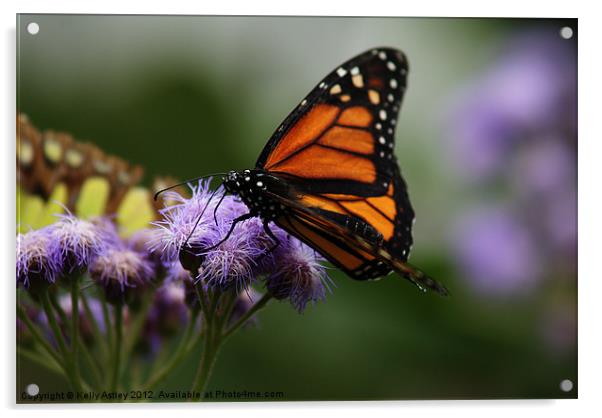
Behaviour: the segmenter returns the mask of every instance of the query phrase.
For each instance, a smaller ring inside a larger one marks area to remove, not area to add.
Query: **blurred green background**
[[[483,19],[230,17],[159,16],[21,15],[18,20],[18,110],[27,114],[37,128],[67,131],[79,139],[92,141],[108,152],[144,166],[146,185],[158,174],[185,179],[209,173],[252,167],[265,142],[284,117],[323,76],[347,59],[374,46],[391,46],[404,50],[410,61],[409,84],[398,126],[396,151],[417,216],[411,261],[450,287],[453,296],[446,299],[420,292],[394,275],[378,282],[354,282],[335,270],[330,270],[337,287],[325,303],[319,303],[300,316],[287,303],[273,303],[261,313],[259,329],[246,329],[230,340],[220,355],[209,389],[283,391],[287,400],[418,399],[443,398],[544,398],[577,397],[576,317],[576,268],[571,264],[566,271],[548,273],[529,291],[498,296],[476,292],[455,262],[453,233],[458,217],[491,191],[472,187],[451,163],[446,119],[460,90],[477,82],[499,56],[508,38],[534,28],[558,35],[561,26],[572,25],[576,30],[576,21]],[[23,360],[19,382],[45,382],[58,390],[62,384]],[[164,388],[187,390],[197,363],[191,359]],[[558,387],[563,378],[572,380],[576,386],[567,394]],[[27,34],[26,25],[34,20],[41,28],[37,35]],[[511,201],[514,195],[506,192],[500,199]]]

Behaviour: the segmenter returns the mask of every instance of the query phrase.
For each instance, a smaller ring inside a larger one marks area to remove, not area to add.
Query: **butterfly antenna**
[[[214,173],[206,175],[195,178],[189,179],[180,183],[172,185],[158,191],[154,194],[154,198],[155,202],[158,199],[159,195],[165,192],[174,188],[186,185],[192,182],[200,180],[209,177],[222,176],[226,174],[227,173]]]
[[[217,211],[219,207],[223,201],[226,195],[227,195],[227,191],[224,191],[224,192],[214,209],[214,214],[213,212],[214,217],[215,225],[218,226],[217,217]]]
[[[205,206],[198,217],[197,218],[194,226],[190,232],[184,243],[183,247],[187,246],[188,242],[196,229],[207,208],[209,207],[211,201],[216,194],[220,189],[218,186],[211,194]]]

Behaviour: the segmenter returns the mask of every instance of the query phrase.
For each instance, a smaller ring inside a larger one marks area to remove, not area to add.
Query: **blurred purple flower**
[[[158,238],[159,230],[155,228],[147,228],[134,232],[126,241],[126,247],[143,255],[153,266],[156,278],[162,279],[168,275],[167,270],[172,263],[166,262],[159,251],[154,251],[153,246]]]
[[[229,320],[231,326],[254,306],[253,305],[261,299],[262,295],[257,291],[250,287],[245,289],[238,294],[236,301],[232,310]],[[257,323],[257,319],[255,316],[251,316],[248,320],[245,325],[249,324],[256,325]]]
[[[177,261],[173,262],[167,263],[166,276],[166,283],[174,282],[178,283],[179,282],[183,283],[190,278],[190,273],[182,267],[181,263]]]
[[[79,325],[80,333],[84,341],[88,344],[92,344],[94,341],[94,337],[93,326],[90,319],[86,313],[82,300],[80,298],[79,303]],[[100,332],[105,332],[104,318],[100,301],[94,298],[89,298],[88,302],[92,316],[93,316],[92,320],[95,321],[98,326]],[[59,305],[65,314],[68,320],[71,320],[73,313],[71,294],[63,294],[58,301]],[[69,331],[70,323],[65,324],[61,323],[60,317],[58,320],[64,332],[65,336],[69,336]],[[46,324],[48,319],[43,319]],[[42,315],[46,316],[43,312]]]
[[[476,290],[483,293],[502,294],[508,294],[525,292],[531,289],[541,277],[540,258],[537,248],[525,225],[515,216],[510,211],[499,208],[495,208],[469,214],[459,225],[457,238],[452,241],[458,264],[468,277]]]
[[[185,291],[183,283],[170,282],[166,283],[156,290],[151,308],[147,316],[146,320],[149,326],[161,336],[169,336],[173,335],[178,331],[183,328],[188,319],[188,309],[185,303]]]
[[[569,189],[557,194],[554,202],[548,203],[546,208],[542,212],[542,218],[545,237],[563,259],[562,262],[566,264],[576,264],[577,252],[578,224],[577,226],[577,189]]]
[[[575,54],[572,45],[552,31],[524,34],[508,45],[507,50],[502,51],[492,70],[463,93],[450,117],[451,121],[449,132],[454,143],[453,150],[459,167],[471,178],[481,181],[483,176],[488,177],[501,173],[506,167],[506,159],[514,153],[515,147],[535,133],[546,133],[551,129],[575,127],[576,67]]]
[[[516,156],[517,161],[514,169],[509,175],[513,176],[514,183],[519,191],[524,191],[524,194],[538,198],[551,196],[552,197],[567,190],[574,189],[576,185],[576,154],[559,135],[549,135],[539,138],[535,138],[524,145]]]
[[[507,44],[492,68],[466,92],[451,115],[450,131],[453,141],[452,153],[458,165],[472,183],[507,197],[503,203],[480,203],[482,207],[493,207],[465,217],[457,226],[451,244],[464,277],[479,291],[492,295],[531,290],[541,278],[556,274],[562,270],[553,264],[560,259],[565,266],[576,256],[576,63],[575,44],[560,37],[556,29],[544,29],[522,34]]]

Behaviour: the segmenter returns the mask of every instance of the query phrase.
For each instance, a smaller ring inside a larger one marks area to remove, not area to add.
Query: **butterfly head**
[[[241,182],[242,176],[240,172],[234,171],[230,171],[222,178],[224,187],[226,191],[233,194],[237,194],[241,187]]]

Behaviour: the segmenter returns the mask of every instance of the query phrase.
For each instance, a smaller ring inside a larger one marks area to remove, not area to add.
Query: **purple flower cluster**
[[[191,187],[193,197],[186,199],[176,193],[170,193],[167,199],[177,203],[162,210],[163,218],[153,224],[158,228],[152,248],[163,256],[164,261],[171,264],[168,268],[168,277],[181,278],[186,275],[179,263],[192,274],[194,281],[210,288],[222,291],[233,289],[240,294],[250,291],[250,286],[265,278],[266,289],[277,299],[287,299],[301,313],[308,304],[324,298],[328,281],[324,268],[320,264],[321,258],[312,250],[274,225],[269,226],[281,242],[275,251],[271,251],[275,243],[266,233],[260,219],[253,218],[237,224],[232,234],[222,242],[229,230],[234,219],[248,212],[248,208],[234,196],[217,197],[222,190],[218,190],[212,199],[213,192],[209,189],[210,181],[202,181]]]
[[[113,223],[106,219],[99,218],[91,221],[79,219],[71,214],[60,215],[57,222],[38,230],[33,230],[17,236],[17,286],[21,286],[34,293],[61,279],[67,279],[70,274],[88,272],[104,290],[108,299],[114,303],[123,302],[129,289],[142,286],[155,276],[155,269],[149,258],[148,254],[128,247],[128,243],[120,238]]]
[[[576,43],[561,38],[554,27],[524,34],[509,43],[491,68],[465,92],[451,113],[449,132],[455,163],[477,195],[477,206],[466,213],[457,225],[451,244],[460,269],[473,286],[483,293],[495,295],[511,294],[532,289],[542,278],[557,275],[573,275],[576,258],[576,161]]]

